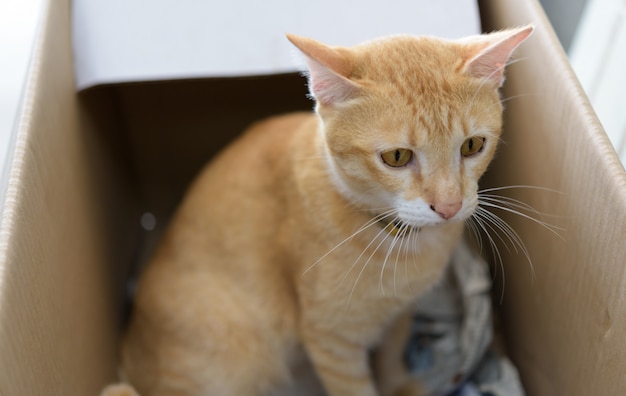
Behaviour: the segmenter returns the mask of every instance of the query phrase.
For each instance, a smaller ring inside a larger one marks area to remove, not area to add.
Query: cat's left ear
[[[311,95],[321,104],[328,105],[332,105],[346,100],[354,96],[359,90],[359,86],[348,78],[353,72],[353,65],[347,49],[339,47],[331,47],[312,39],[288,34],[287,37],[306,57],[308,69],[309,87]]]
[[[514,50],[525,40],[531,35],[534,30],[532,24],[524,27],[496,32],[483,36],[488,40],[489,44],[470,60],[466,65],[466,72],[473,77],[486,80],[496,86],[496,88],[500,87],[504,81],[504,69]]]

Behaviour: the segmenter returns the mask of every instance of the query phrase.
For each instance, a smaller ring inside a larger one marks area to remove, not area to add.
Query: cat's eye
[[[482,151],[483,147],[484,149],[485,138],[483,137],[474,136],[469,138],[462,144],[461,149],[461,155],[464,157],[470,157]]]
[[[384,152],[381,155],[383,162],[389,166],[394,167],[402,167],[408,164],[411,159],[413,155],[412,151],[407,149],[403,149],[399,148],[401,149],[396,149]]]

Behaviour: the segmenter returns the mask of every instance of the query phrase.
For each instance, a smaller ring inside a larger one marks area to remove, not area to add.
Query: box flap
[[[97,1],[77,0],[73,2],[73,35],[78,89],[83,89],[94,85],[121,82],[189,78],[243,76],[296,72],[296,64],[293,59],[293,48],[284,37],[287,32],[308,36],[337,45],[349,45],[383,35],[400,33],[431,34],[447,37],[457,37],[478,33],[480,29],[477,4],[473,1],[461,0],[400,0],[384,5],[379,1],[349,0],[345,1],[319,0],[312,2],[285,0],[269,0],[256,2],[247,0],[231,0],[227,2],[182,0],[174,3],[167,0],[126,1],[122,0]]]

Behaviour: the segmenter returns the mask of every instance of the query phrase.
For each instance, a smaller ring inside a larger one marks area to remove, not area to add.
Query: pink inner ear
[[[504,70],[507,63],[513,52],[533,31],[533,27],[530,26],[525,28],[508,32],[495,33],[496,37],[500,37],[507,33],[503,38],[483,50],[468,63],[467,70],[470,75],[476,78],[489,80],[499,88],[504,81]]]
[[[309,86],[311,93],[319,103],[326,104],[333,104],[350,98],[358,88],[357,84],[353,82],[348,78],[352,70],[352,64],[346,52],[340,49],[329,47],[321,43],[311,39],[292,35],[287,35],[288,39],[306,56],[309,73]]]
[[[357,86],[348,79],[337,74],[328,68],[322,65],[309,57],[307,61],[309,69],[309,81],[311,94],[321,103],[326,104],[332,104],[347,100],[355,93]]]

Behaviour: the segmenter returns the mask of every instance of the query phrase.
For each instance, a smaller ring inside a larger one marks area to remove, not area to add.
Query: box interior
[[[146,234],[147,251],[149,251],[193,178],[214,154],[251,124],[268,116],[293,111],[311,111],[314,103],[306,98],[307,90],[304,79],[296,73],[262,77],[189,80],[121,85],[97,88],[82,94],[85,99],[95,99],[106,92],[112,95],[123,120],[123,146],[129,159],[129,170],[136,180],[143,211],[152,215],[156,220],[156,228]],[[145,258],[145,250],[139,254]]]
[[[251,123],[272,114],[311,109],[314,104],[306,98],[305,79],[294,74],[253,78],[174,81],[96,87],[76,95],[72,80],[68,0],[49,7],[25,100],[24,115],[17,138],[3,211],[0,284],[0,395],[95,395],[103,385],[115,379],[118,336],[123,325],[124,281],[148,256],[190,181],[210,157]],[[496,278],[505,288],[494,292],[496,307],[502,315],[506,341],[529,395],[620,394],[626,387],[625,371],[626,287],[624,229],[626,222],[626,176],[573,74],[553,31],[536,0],[479,1],[485,31],[534,22],[538,27],[533,37],[519,49],[518,62],[510,66],[503,94],[506,104],[504,140],[495,162],[483,182],[483,188],[522,185],[538,188],[516,188],[502,192],[547,214],[545,220],[560,229],[558,236],[525,218],[501,213],[527,246],[533,267],[523,254],[501,248],[503,268],[495,264]],[[141,225],[142,215],[149,213],[156,219],[156,228]]]

